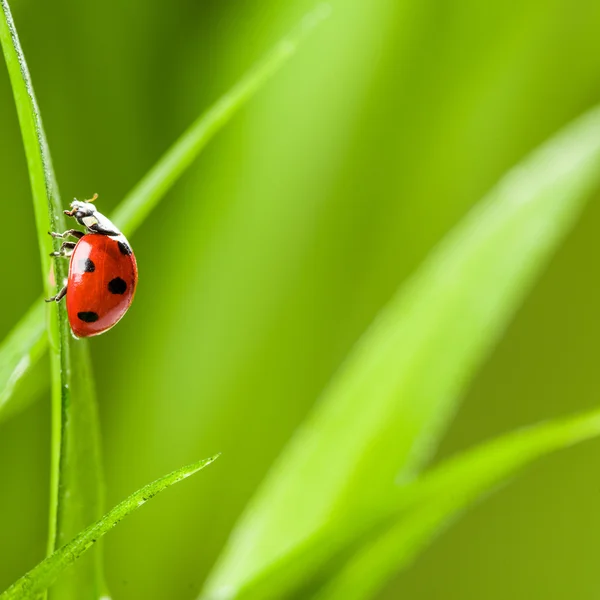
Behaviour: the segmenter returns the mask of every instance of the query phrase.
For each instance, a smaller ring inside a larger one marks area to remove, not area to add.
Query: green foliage
[[[52,461],[50,516],[48,550],[51,554],[60,545],[64,550],[52,556],[7,592],[8,597],[31,597],[19,595],[24,588],[33,597],[52,583],[60,570],[81,556],[88,547],[90,535],[103,535],[107,519],[112,525],[132,510],[131,499],[118,506],[98,524],[83,532],[71,542],[66,542],[101,515],[103,496],[98,418],[89,351],[86,340],[72,341],[63,302],[56,307],[58,317],[49,315],[48,338],[44,336],[42,311],[35,304],[0,348],[4,382],[0,412],[8,404],[17,384],[29,368],[36,365],[45,348],[44,341],[50,340],[53,384]],[[321,7],[306,17],[294,34],[280,42],[278,46],[207,113],[193,124],[123,202],[117,217],[125,230],[135,230],[210,139],[231,117],[293,54],[302,38],[329,13]],[[59,242],[53,247],[48,231],[62,231],[66,229],[55,176],[28,70],[8,4],[3,0],[0,36],[14,92],[28,163],[35,208],[46,295],[52,294],[51,278],[59,282],[66,280],[66,262],[59,260],[51,265],[48,250],[58,250]],[[107,597],[100,554],[96,554],[82,562],[50,592],[62,600]],[[141,490],[151,495],[208,464],[199,464],[175,473]],[[32,396],[30,387],[28,392],[14,397],[25,404]],[[8,405],[9,410],[15,413],[21,407]]]
[[[47,387],[47,382],[44,374],[37,373],[33,376],[29,376],[29,370],[36,366],[47,349],[47,339],[45,330],[44,307],[43,302],[36,302],[5,339],[0,346],[0,389],[0,422],[26,406],[39,395],[39,392]],[[34,386],[28,388],[28,384]]]
[[[136,510],[157,494],[169,487],[196,473],[216,460],[218,455],[177,470],[144,486],[117,505],[99,520],[85,529],[73,539],[61,547],[11,586],[10,588],[0,595],[0,600],[26,600],[35,598],[50,586],[63,571],[78,559],[102,537],[124,518]]]
[[[100,554],[92,543],[154,493],[211,461],[204,461],[146,486],[101,518],[104,491],[91,348],[97,377],[111,505],[156,473],[221,448],[229,459],[203,478],[201,493],[173,492],[106,538],[108,579],[116,598],[193,598],[203,587],[206,600],[286,598],[423,598],[586,597],[597,576],[590,562],[598,533],[593,488],[594,457],[587,446],[558,458],[464,521],[416,565],[414,560],[459,514],[539,457],[599,435],[598,411],[496,436],[527,422],[597,403],[595,372],[598,290],[593,273],[599,211],[593,204],[548,271],[550,259],[577,220],[600,178],[600,111],[596,109],[554,134],[598,99],[600,8],[527,0],[523,4],[456,2],[450,11],[440,3],[340,0],[313,9],[294,32],[256,63],[284,25],[306,13],[308,1],[229,3],[76,3],[12,3],[44,113],[62,186],[80,197],[100,191],[103,207],[129,236],[135,231],[141,277],[135,304],[119,327],[89,345],[70,338],[63,308],[40,300],[13,326],[40,286],[31,273],[39,249],[46,297],[64,277],[65,262],[51,275],[49,229],[62,229],[62,208],[29,73],[6,0],[1,0],[0,34],[21,127],[34,202],[29,206],[8,89],[0,77],[5,254],[0,322],[10,332],[0,345],[0,556],[0,590],[18,579],[0,598],[108,598]],[[32,403],[48,389],[46,351],[53,372],[50,555],[43,561],[48,462],[46,405]],[[335,14],[280,76],[272,77],[332,7]],[[206,105],[252,64],[245,77],[198,118],[157,162],[160,153]],[[36,217],[38,245],[28,221],[29,211]],[[206,144],[229,123],[215,144]]]
[[[49,553],[102,514],[102,479],[100,463],[99,438],[96,403],[88,349],[85,341],[74,342],[69,327],[64,304],[48,306],[47,331],[51,357],[52,387],[52,421],[51,488],[48,547]],[[26,153],[35,212],[45,294],[49,297],[54,293],[53,278],[60,289],[67,274],[66,261],[51,263],[50,252],[58,249],[59,243],[53,244],[48,232],[66,230],[62,206],[39,111],[26,62],[7,1],[3,0],[0,22],[0,38],[10,77]],[[64,600],[83,597],[99,598],[104,589],[98,553],[77,567],[72,577],[65,579],[51,595]],[[26,348],[18,365],[34,364],[40,353],[40,342],[30,333],[39,331],[32,319],[42,314],[33,309],[24,319],[28,335],[13,334],[6,346],[14,357],[12,342],[18,347],[25,341],[32,343],[32,347]]]
[[[402,288],[355,347],[317,407],[283,453],[238,526],[207,590],[207,597],[238,597],[281,564],[286,576],[277,575],[277,584],[269,579],[261,585],[289,587],[306,576],[305,570],[313,566],[315,555],[335,552],[346,540],[363,532],[374,516],[385,510],[393,499],[396,482],[415,478],[437,447],[464,388],[504,329],[536,277],[577,217],[590,193],[600,182],[600,110],[596,109],[567,128],[509,173],[434,251],[413,278]],[[310,560],[289,559],[300,549]],[[336,515],[336,527],[332,527],[332,515]]]
[[[294,54],[303,38],[329,14],[328,5],[323,4],[306,16],[295,31],[283,39],[226,94],[192,124],[123,200],[116,210],[113,218],[129,236],[135,231],[177,180],[186,170],[210,140]],[[30,403],[35,393],[29,389],[15,395],[15,386],[37,362],[46,348],[41,305],[39,299],[16,326],[11,334],[0,346],[0,420],[8,413],[16,413]]]
[[[198,118],[124,199],[120,206],[115,210],[114,220],[122,224],[127,233],[135,231],[157,204],[191,164],[211,139],[264,85],[286,62],[296,51],[302,39],[329,15],[329,5],[321,4],[304,18],[295,31],[283,39],[228,92],[223,96],[207,111]]]
[[[340,598],[355,600],[372,597],[399,570],[407,567],[445,525],[476,500],[487,494],[526,465],[551,452],[600,435],[600,412],[596,411],[583,416],[555,421],[506,435],[444,462],[401,490],[395,515],[388,517],[384,530],[365,542],[316,597],[320,600],[332,600]]]

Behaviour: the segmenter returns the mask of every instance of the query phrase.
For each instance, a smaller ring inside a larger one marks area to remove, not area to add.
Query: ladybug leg
[[[70,236],[80,240],[85,234],[78,230],[74,229],[70,229],[62,233],[52,232],[48,232],[52,237],[57,238],[64,239]]]
[[[45,302],[53,302],[53,301],[58,303],[66,294],[67,292],[67,285],[65,285],[56,295],[50,298],[46,299],[45,298]]]
[[[77,243],[74,242],[64,241],[58,251],[50,253],[50,256],[55,257],[70,257]]]

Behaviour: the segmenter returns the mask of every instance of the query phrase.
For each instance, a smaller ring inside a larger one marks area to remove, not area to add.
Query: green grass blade
[[[129,234],[138,228],[152,210],[194,160],[212,138],[263,86],[287,61],[296,51],[304,37],[329,15],[330,9],[329,4],[322,4],[306,15],[297,28],[289,35],[283,39],[229,91],[195,121],[124,199],[115,212],[114,219]]]
[[[66,406],[67,413],[63,427],[63,442],[59,480],[56,548],[63,545],[104,513],[104,483],[101,450],[99,420],[94,380],[88,342],[83,340],[75,342],[71,342],[70,405]],[[105,598],[107,586],[104,580],[102,554],[99,548],[82,558],[77,565],[50,590],[50,597],[62,600],[78,600],[86,590],[85,598]]]
[[[34,399],[41,388],[47,388],[47,381],[45,377],[27,377],[29,370],[35,367],[45,353],[47,348],[46,330],[44,316],[44,302],[36,302],[4,340],[0,346],[0,423],[14,413],[24,408]],[[31,389],[27,387],[30,383],[40,384]],[[17,396],[19,401],[15,402]]]
[[[231,89],[193,123],[167,151],[118,206],[111,218],[129,235],[135,231],[177,180],[192,163],[211,139],[268,81],[293,55],[306,35],[329,14],[329,5],[323,3],[306,16],[295,30],[281,41]],[[28,314],[19,322],[12,333],[0,346],[0,391],[0,421],[6,415],[15,413],[32,401],[32,391],[28,389],[22,393],[14,384],[17,379],[25,379],[32,361],[27,364],[27,358],[35,349],[37,358],[45,351],[46,343],[41,309],[32,307],[31,312],[38,312],[37,316]]]
[[[0,20],[0,40],[10,78],[16,105],[26,156],[31,186],[36,224],[38,234],[44,291],[48,294],[52,293],[53,287],[49,279],[52,266],[49,254],[54,249],[52,239],[46,234],[49,230],[60,227],[63,223],[61,203],[37,103],[28,70],[7,0],[0,0],[1,11]],[[56,332],[52,341],[57,342],[58,336]],[[57,275],[64,274],[64,269]]]
[[[74,342],[69,329],[64,303],[60,305],[48,304],[46,321],[50,351],[52,382],[51,490],[48,547],[49,554],[65,539],[69,539],[86,524],[92,522],[101,515],[102,486],[98,442],[98,424],[88,351],[84,341]],[[0,39],[15,99],[26,155],[34,205],[45,296],[53,295],[55,286],[53,280],[60,286],[67,274],[67,261],[61,260],[53,262],[49,255],[59,244],[48,235],[48,231],[63,231],[65,227],[62,206],[38,107],[26,62],[7,1],[1,0]],[[104,588],[97,553],[76,571],[76,579],[56,595],[62,599],[99,597]],[[20,346],[25,355],[39,358],[43,344],[42,329],[35,322],[43,313],[33,307],[26,317],[24,331],[17,327],[3,348],[8,348],[14,364],[16,347]],[[22,347],[27,342],[31,343],[32,351]],[[15,375],[14,367],[9,377]]]
[[[171,486],[196,473],[216,460],[218,455],[177,470],[143,487],[116,506],[99,520],[88,527],[17,581],[8,589],[0,595],[0,600],[19,600],[34,599],[51,585],[64,570],[77,560],[105,534],[123,519],[160,492]]]
[[[326,552],[349,532],[360,529],[386,498],[391,498],[397,482],[417,474],[434,451],[472,375],[498,339],[542,268],[580,213],[592,189],[600,183],[600,109],[595,109],[574,122],[511,171],[434,251],[408,283],[404,285],[356,347],[310,417],[280,457],[237,526],[206,587],[206,598],[238,598],[301,547]],[[310,561],[295,560],[279,583],[287,588],[306,576]],[[335,515],[340,525],[329,534],[325,550],[321,536]]]
[[[0,39],[11,82],[24,144],[30,180],[39,243],[43,285],[46,296],[50,296],[55,291],[50,277],[54,267],[49,255],[54,249],[52,240],[46,232],[64,227],[60,200],[38,107],[27,66],[7,1],[1,0]],[[56,531],[56,509],[57,472],[60,459],[61,429],[60,425],[61,397],[68,383],[61,381],[62,365],[68,361],[68,344],[64,344],[65,322],[64,311],[60,311],[58,320],[51,313],[47,321],[47,329],[50,340],[53,381],[53,437],[52,457],[53,489],[51,503],[50,538],[52,547]],[[60,282],[66,275],[66,267],[60,262],[56,266],[55,279]],[[31,319],[26,317],[29,333],[37,331],[31,325]],[[13,332],[12,339],[19,340],[19,331]],[[27,315],[41,314],[33,309]],[[29,335],[29,340],[39,344]],[[47,312],[53,311],[49,305]]]
[[[407,488],[402,496],[397,518],[386,526],[385,532],[366,543],[316,597],[320,600],[331,600],[342,598],[349,600],[360,600],[374,597],[379,589],[395,574],[408,566],[448,523],[477,500],[483,497],[528,464],[556,450],[565,448],[600,435],[600,411],[594,411],[586,415],[558,420],[508,434],[452,459],[447,460]]]

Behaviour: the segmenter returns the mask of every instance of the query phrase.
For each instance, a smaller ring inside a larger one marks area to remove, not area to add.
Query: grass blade
[[[133,512],[147,501],[165,489],[196,473],[216,460],[218,455],[177,470],[143,487],[116,506],[98,521],[88,527],[21,578],[8,589],[0,595],[0,600],[20,600],[33,599],[49,587],[65,569],[77,560],[105,534],[124,518]]]
[[[38,233],[44,291],[48,294],[52,293],[53,287],[49,277],[53,267],[49,255],[53,250],[53,243],[47,232],[64,224],[60,199],[42,124],[30,77],[7,0],[0,0],[1,11],[0,20],[0,41],[8,70],[15,100],[26,156],[31,186],[36,224]],[[64,275],[66,269],[62,269],[56,275]],[[52,340],[58,342],[57,332]]]
[[[508,323],[537,276],[582,209],[592,189],[600,183],[600,109],[595,109],[574,122],[511,171],[440,245],[382,313],[351,354],[310,417],[280,457],[237,526],[206,587],[206,598],[238,598],[301,548],[324,552],[335,549],[340,539],[361,528],[371,513],[379,511],[400,480],[414,477],[429,459],[455,410],[462,391]],[[311,562],[295,560],[279,580],[279,594],[305,577]],[[339,520],[337,530],[330,533],[324,550],[321,537],[334,516]]]
[[[63,444],[59,476],[56,541],[53,549],[61,546],[104,513],[104,484],[101,449],[99,419],[94,381],[88,344],[86,340],[73,341],[69,338],[71,363],[69,404],[65,408],[67,413],[63,425]],[[102,556],[100,549],[96,549],[81,560],[76,567],[54,587],[50,591],[50,596],[62,600],[78,600],[86,590],[85,597],[107,599]]]
[[[52,417],[51,484],[48,549],[50,554],[64,538],[69,539],[84,525],[93,521],[102,514],[101,501],[102,495],[98,424],[88,351],[84,341],[74,343],[68,323],[65,309],[63,305],[48,305],[46,322],[50,351],[52,379]],[[27,161],[33,199],[40,252],[45,297],[53,295],[56,280],[59,288],[67,273],[67,261],[51,262],[50,253],[58,247],[58,242],[48,235],[48,231],[62,231],[66,229],[58,190],[39,110],[28,69],[7,0],[1,0],[0,39],[14,95]],[[99,597],[104,588],[97,552],[76,573],[76,578],[57,594],[62,599]],[[41,318],[41,309],[32,308],[26,317],[24,331],[18,327],[9,338],[8,348],[15,363],[15,348],[20,347],[32,365],[43,350],[42,328],[34,321]],[[29,363],[18,361],[16,374],[21,378]],[[15,377],[15,368],[11,373],[9,364],[9,376]],[[31,342],[31,350],[22,347]],[[5,397],[4,407],[10,397]]]
[[[26,377],[27,373],[36,366],[46,351],[47,343],[43,302],[36,302],[0,345],[0,390],[0,423],[16,412],[26,407],[36,396],[41,387],[46,388],[48,383],[45,378]],[[25,387],[30,383],[38,384],[33,389]],[[18,402],[14,401],[16,397],[20,398]]]
[[[112,218],[128,236],[136,230],[177,180],[192,163],[211,139],[268,81],[293,55],[306,35],[329,14],[329,4],[322,4],[309,13],[292,33],[283,39],[228,92],[196,120],[168,150],[117,207]],[[0,369],[0,420],[6,415],[16,413],[31,401],[33,393],[21,393],[14,385],[16,379],[25,379],[33,361],[26,358],[35,351],[35,357],[42,356],[46,346],[42,310],[32,307],[30,312],[38,315],[27,314],[17,325],[11,334],[0,345],[0,365],[6,366]]]
[[[402,494],[397,517],[386,527],[386,531],[370,541],[356,553],[317,596],[318,600],[331,600],[339,598],[358,600],[374,597],[379,589],[397,572],[409,566],[414,559],[452,519],[456,518],[474,502],[487,494],[528,464],[554,451],[597,437],[600,433],[600,410],[585,415],[558,420],[508,434],[443,463],[406,488]]]
[[[322,4],[306,15],[302,21],[293,32],[283,39],[228,92],[195,121],[131,191],[115,211],[114,220],[119,223],[128,234],[138,228],[152,210],[195,159],[210,140],[263,86],[287,61],[296,51],[304,37],[309,33],[329,15],[330,9],[329,4]]]

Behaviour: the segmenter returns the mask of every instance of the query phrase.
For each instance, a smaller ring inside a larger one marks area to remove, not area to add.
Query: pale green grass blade
[[[117,207],[112,218],[128,236],[136,230],[177,180],[192,163],[211,139],[279,70],[294,54],[305,36],[329,15],[329,4],[322,4],[306,16],[294,31],[282,40],[230,90],[194,122],[159,160]],[[33,364],[30,355],[35,350],[35,358],[44,353],[46,343],[41,309],[32,308],[30,312],[38,312],[37,316],[27,314],[17,325],[11,334],[0,346],[0,391],[0,416],[16,413],[30,402],[33,394],[29,389],[22,393],[14,387],[15,378],[22,379],[27,377],[29,366]]]
[[[508,434],[441,464],[405,490],[401,497],[397,519],[389,522],[384,532],[365,544],[317,596],[318,600],[332,600],[340,598],[347,600],[360,600],[374,597],[379,589],[397,572],[409,566],[418,555],[452,519],[456,518],[475,501],[485,496],[525,466],[553,451],[567,447],[600,435],[600,411],[594,411],[586,415],[558,420]]]
[[[309,33],[329,15],[330,9],[329,4],[321,4],[313,11],[307,14],[299,25],[291,34],[284,38],[227,93],[218,100],[210,109],[200,116],[130,192],[116,210],[113,218],[128,234],[136,230],[152,210],[195,159],[210,140],[264,85],[286,62],[295,53],[304,37]]]
[[[101,514],[102,485],[98,444],[99,436],[94,393],[88,352],[84,340],[75,343],[71,335],[63,301],[62,305],[48,304],[46,321],[50,350],[52,381],[52,418],[51,485],[48,548],[50,554],[63,539],[69,539],[85,525],[97,519]],[[27,66],[7,1],[1,0],[0,38],[15,99],[26,155],[34,205],[45,296],[51,296],[67,276],[67,261],[61,260],[53,262],[49,255],[60,244],[48,235],[48,231],[63,231],[65,227],[62,206],[38,107]],[[75,572],[75,579],[56,594],[63,600],[99,597],[104,590],[98,553],[94,553]],[[32,365],[40,355],[44,338],[42,330],[34,321],[42,316],[41,311],[33,307],[26,317],[24,332],[17,328],[9,338],[22,348]],[[13,364],[15,359],[14,346],[9,343],[8,347]],[[21,346],[26,342],[32,343],[33,352]],[[10,376],[16,377],[14,367]]]
[[[40,301],[33,305],[28,312],[3,341],[0,348],[0,423],[14,413],[24,408],[36,397],[40,390],[47,387],[47,377],[31,377],[27,376],[29,372],[40,360],[46,351],[47,343],[44,312],[44,303]],[[32,383],[38,384],[33,389],[25,387]],[[19,398],[19,402],[14,401],[15,396]]]
[[[0,595],[0,600],[17,600],[34,599],[51,585],[64,570],[77,560],[105,534],[123,519],[160,492],[171,486],[196,473],[216,460],[218,455],[177,470],[143,487],[116,506],[99,520],[82,531],[73,539],[61,547],[16,582],[7,590]]]
[[[206,587],[206,598],[241,598],[259,581],[274,577],[283,564],[287,570],[278,583],[285,589],[304,577],[311,561],[289,560],[297,551],[333,552],[352,531],[359,532],[372,514],[385,509],[398,482],[418,474],[436,447],[469,381],[505,328],[541,270],[580,213],[590,193],[600,182],[600,110],[595,109],[570,125],[511,171],[438,247],[380,315],[355,348],[310,417],[280,457],[237,526]],[[334,518],[338,527],[333,532],[327,529]],[[323,544],[323,532],[328,531],[327,544]]]

